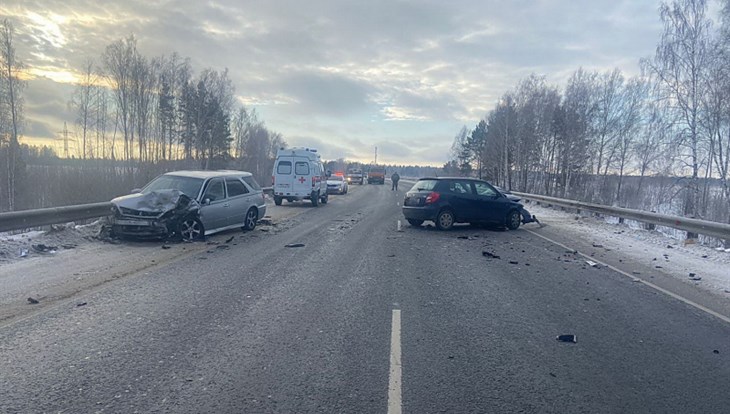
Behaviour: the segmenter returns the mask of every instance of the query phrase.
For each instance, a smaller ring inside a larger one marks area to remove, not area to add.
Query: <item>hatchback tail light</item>
[[[437,202],[440,198],[440,193],[436,192],[430,192],[426,198],[425,203],[426,204],[432,204]]]
[[[272,175],[272,187],[275,186],[275,175]]]

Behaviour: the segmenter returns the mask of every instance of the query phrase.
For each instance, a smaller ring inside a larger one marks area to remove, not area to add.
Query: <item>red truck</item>
[[[368,184],[372,184],[377,183],[382,185],[385,181],[385,177],[386,171],[385,167],[377,166],[371,166],[368,173]]]

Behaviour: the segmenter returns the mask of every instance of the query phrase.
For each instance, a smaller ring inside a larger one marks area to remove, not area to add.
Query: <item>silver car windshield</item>
[[[141,193],[146,194],[154,191],[171,189],[180,191],[192,198],[196,198],[198,196],[201,187],[204,180],[200,178],[186,177],[170,175],[163,175],[156,178],[143,188]]]

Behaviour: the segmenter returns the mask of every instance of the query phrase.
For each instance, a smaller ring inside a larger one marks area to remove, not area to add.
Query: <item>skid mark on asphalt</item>
[[[549,242],[568,250],[572,250],[587,260],[595,262],[618,273],[627,277],[638,283],[641,283],[649,287],[665,294],[684,303],[730,324],[730,318],[688,299],[652,283],[646,280],[638,279],[634,276],[624,271],[585,254],[554,240],[530,230],[524,229],[528,232]]]
[[[395,308],[392,312],[391,335],[390,360],[389,388],[388,395],[388,414],[402,414],[402,374],[401,351],[401,310]]]

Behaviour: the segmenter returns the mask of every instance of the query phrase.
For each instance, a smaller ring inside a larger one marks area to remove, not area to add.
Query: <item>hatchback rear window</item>
[[[292,170],[292,165],[290,161],[280,161],[277,167],[277,174],[287,175],[291,174]]]
[[[410,191],[432,191],[436,186],[439,182],[438,180],[420,180],[412,187]]]

